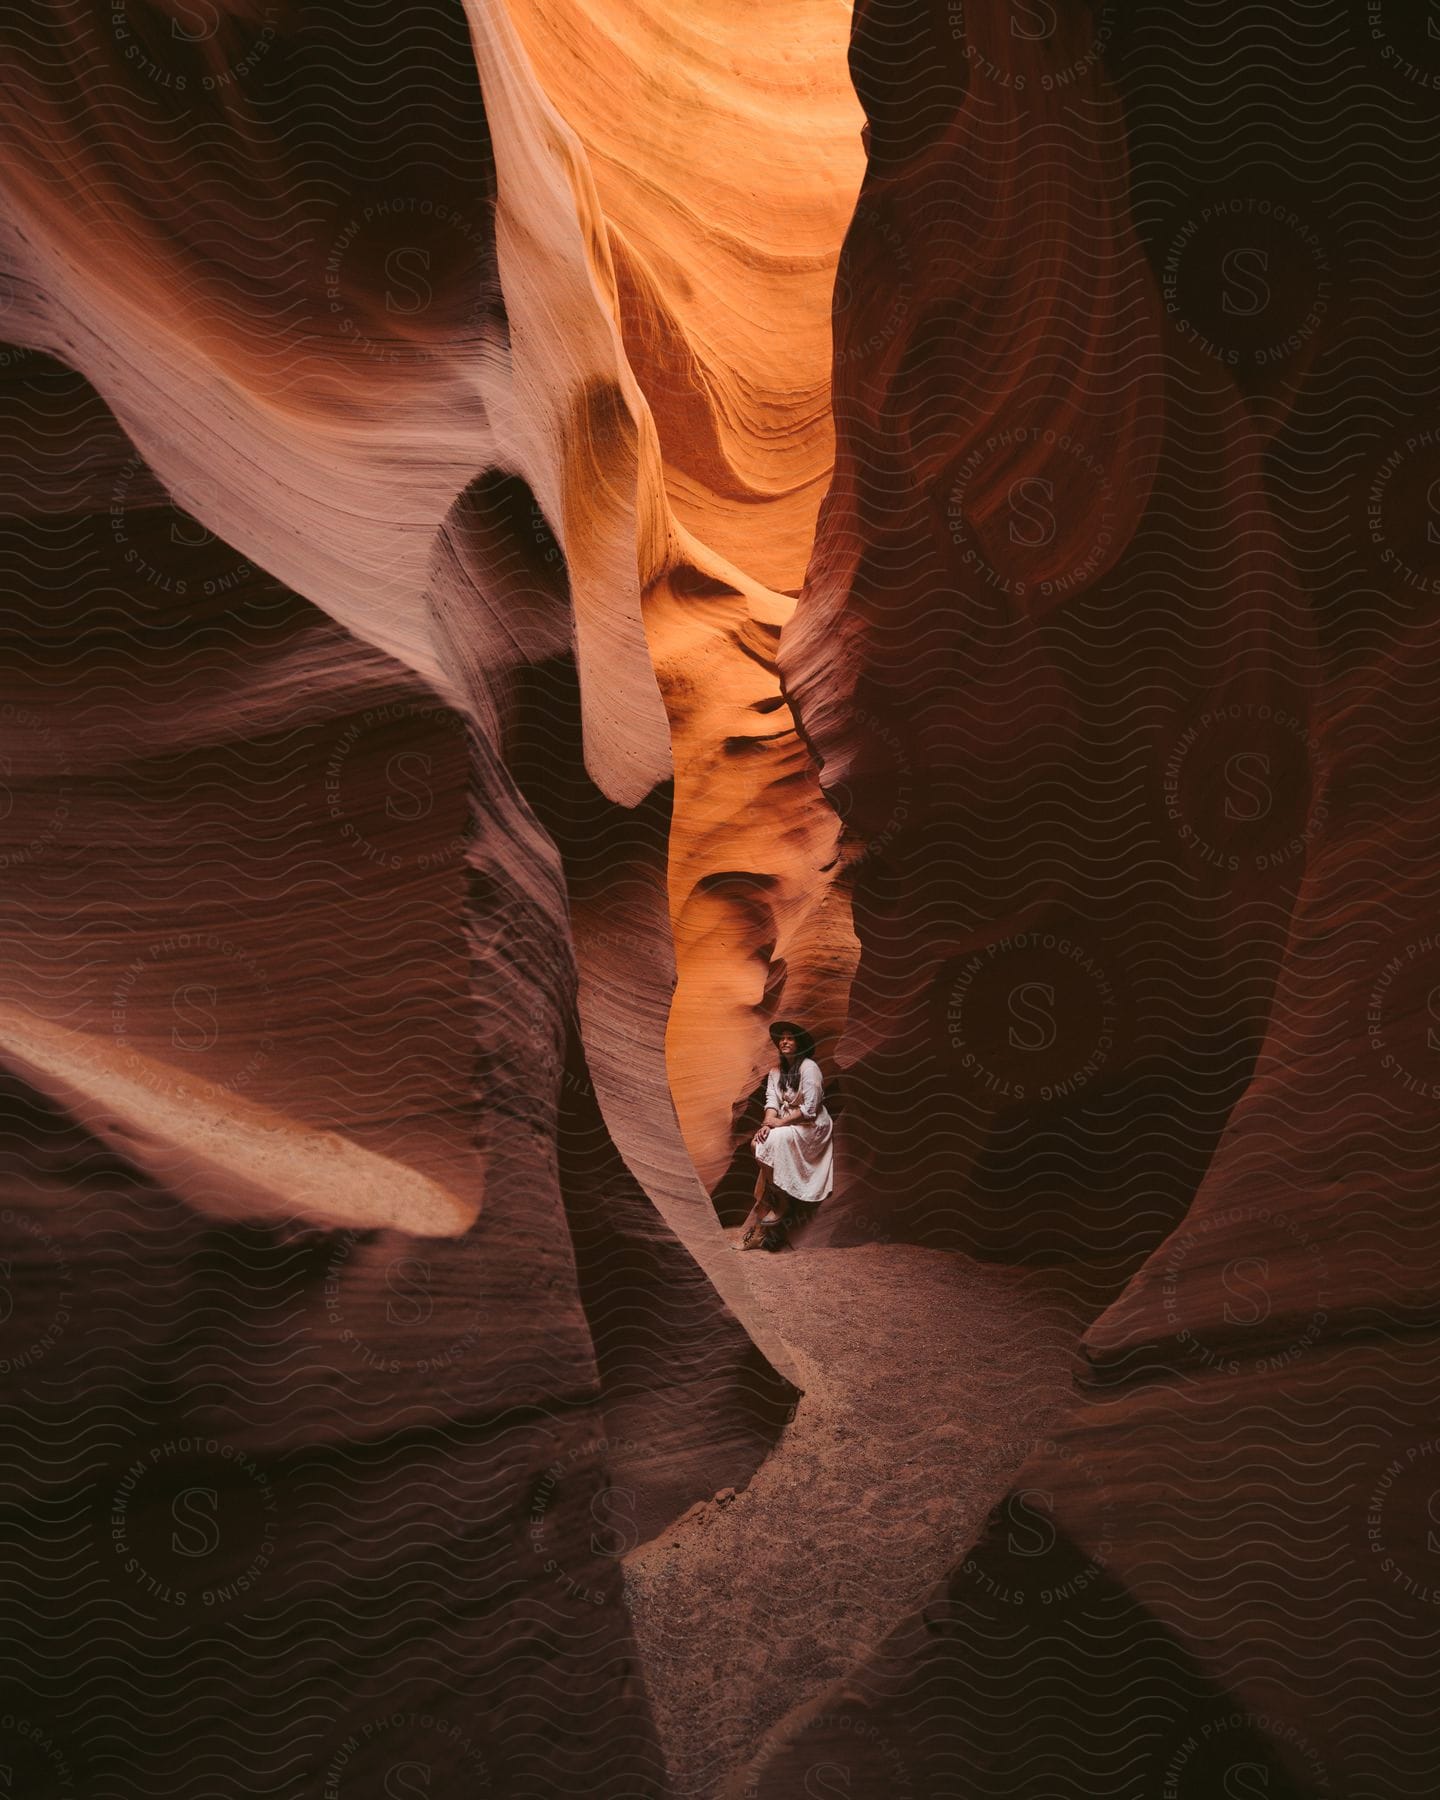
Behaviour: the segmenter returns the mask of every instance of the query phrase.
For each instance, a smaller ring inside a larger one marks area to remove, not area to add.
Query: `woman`
[[[785,1226],[792,1218],[796,1203],[812,1208],[831,1194],[833,1183],[832,1121],[825,1107],[820,1070],[813,1057],[814,1043],[808,1032],[792,1021],[775,1021],[769,1030],[778,1052],[778,1065],[767,1078],[765,1118],[752,1143],[759,1167],[754,1208],[741,1238],[743,1248],[779,1249],[785,1241]]]

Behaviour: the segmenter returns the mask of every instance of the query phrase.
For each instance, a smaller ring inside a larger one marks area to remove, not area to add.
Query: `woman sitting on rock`
[[[754,1207],[741,1238],[742,1248],[780,1249],[786,1241],[786,1226],[795,1220],[797,1207],[812,1208],[831,1194],[833,1161],[832,1122],[824,1103],[823,1085],[811,1035],[793,1021],[775,1021],[769,1030],[778,1052],[778,1065],[768,1076],[764,1120],[752,1142],[759,1168]]]

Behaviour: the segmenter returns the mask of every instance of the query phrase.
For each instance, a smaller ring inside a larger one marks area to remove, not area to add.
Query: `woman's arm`
[[[798,1110],[780,1111],[773,1107],[767,1106],[763,1121],[756,1134],[757,1141],[763,1141],[772,1130],[797,1122],[800,1116]]]
[[[782,1110],[767,1106],[766,1127],[814,1121],[823,1105],[823,1086],[817,1065],[807,1059],[800,1070],[800,1095],[796,1104]]]
[[[805,1059],[800,1068],[800,1095],[793,1117],[812,1123],[824,1105],[822,1080],[818,1066],[813,1060]]]
[[[762,1123],[756,1132],[757,1139],[763,1139],[771,1129],[781,1123],[781,1116],[776,1073],[772,1071],[767,1078],[765,1096],[765,1109]]]

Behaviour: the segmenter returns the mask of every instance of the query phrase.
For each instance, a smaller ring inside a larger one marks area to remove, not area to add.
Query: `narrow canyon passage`
[[[521,0],[510,10],[534,80],[576,137],[593,190],[593,228],[607,247],[606,303],[655,441],[642,481],[665,549],[640,566],[645,640],[666,713],[674,774],[666,873],[676,981],[668,1000],[665,1063],[684,1144],[702,1184],[712,1192],[734,1154],[731,1110],[754,1086],[769,1050],[764,1028],[781,1000],[834,1042],[843,1029],[857,950],[842,873],[840,818],[820,790],[816,763],[783,696],[776,658],[814,547],[817,514],[834,469],[832,311],[837,263],[864,177],[863,113],[847,68],[850,11],[829,0],[703,0],[678,11],[659,0],[610,0],[582,9],[560,0]]]
[[[383,9],[227,0],[205,7],[41,0],[0,19],[0,872],[0,1426],[7,1476],[1,1785],[30,1800],[382,1800],[1217,1800],[1432,1800],[1440,1585],[1440,1112],[1440,332],[1440,52],[1397,0],[1231,9],[968,0],[440,0]],[[758,1086],[786,1018],[812,1031],[836,1128],[834,1190],[785,1255],[741,1254]]]
[[[960,1254],[886,1242],[835,1250],[804,1246],[792,1253],[743,1255],[756,1300],[790,1351],[806,1388],[792,1424],[743,1492],[703,1501],[627,1559],[626,1589],[675,1800],[749,1791],[742,1772],[914,1607],[975,1538],[1015,1472],[1044,1441],[1049,1423],[1071,1396],[1070,1352],[1084,1323],[1064,1274],[987,1266]]]
[[[605,223],[626,357],[655,422],[672,552],[644,590],[645,636],[668,720],[676,783],[665,854],[676,971],[665,1042],[670,1091],[694,1171],[728,1218],[737,1115],[769,1057],[766,1023],[783,1011],[816,1029],[829,1069],[845,1029],[857,956],[847,867],[856,850],[783,692],[777,658],[814,545],[817,508],[834,469],[831,314],[836,261],[860,193],[862,117],[845,62],[849,9],[802,0],[749,17],[730,3],[699,8],[646,48],[659,18],[653,6],[600,6],[588,14],[529,0],[514,15],[539,79],[583,143]],[[892,1241],[742,1258],[726,1233],[740,1283],[724,1287],[754,1337],[781,1341],[804,1391],[793,1421],[750,1480],[697,1504],[629,1558],[625,1577],[645,1679],[675,1796],[705,1797],[738,1780],[761,1746],[863,1658],[953,1564],[1069,1395],[1069,1353],[1083,1323],[1061,1276],[983,1265],[959,1254]],[[596,59],[639,83],[648,58],[660,57],[668,82],[618,110],[587,74]]]

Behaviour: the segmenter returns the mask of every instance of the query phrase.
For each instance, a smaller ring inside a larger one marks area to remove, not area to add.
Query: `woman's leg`
[[[757,1204],[761,1197],[768,1201],[769,1212],[784,1222],[789,1222],[797,1215],[798,1207],[792,1196],[774,1184],[773,1171],[767,1168],[763,1172],[765,1178],[763,1188],[757,1181]]]
[[[772,1179],[769,1195],[770,1207],[764,1216],[762,1231],[771,1234],[771,1241],[764,1246],[768,1249],[778,1249],[788,1247],[790,1227],[793,1221],[795,1210],[795,1203],[789,1194],[775,1186]]]
[[[753,1234],[758,1235],[760,1223],[764,1216],[770,1196],[770,1169],[763,1163],[759,1165],[755,1187],[754,1204],[742,1228],[741,1241],[742,1247],[750,1240]]]

